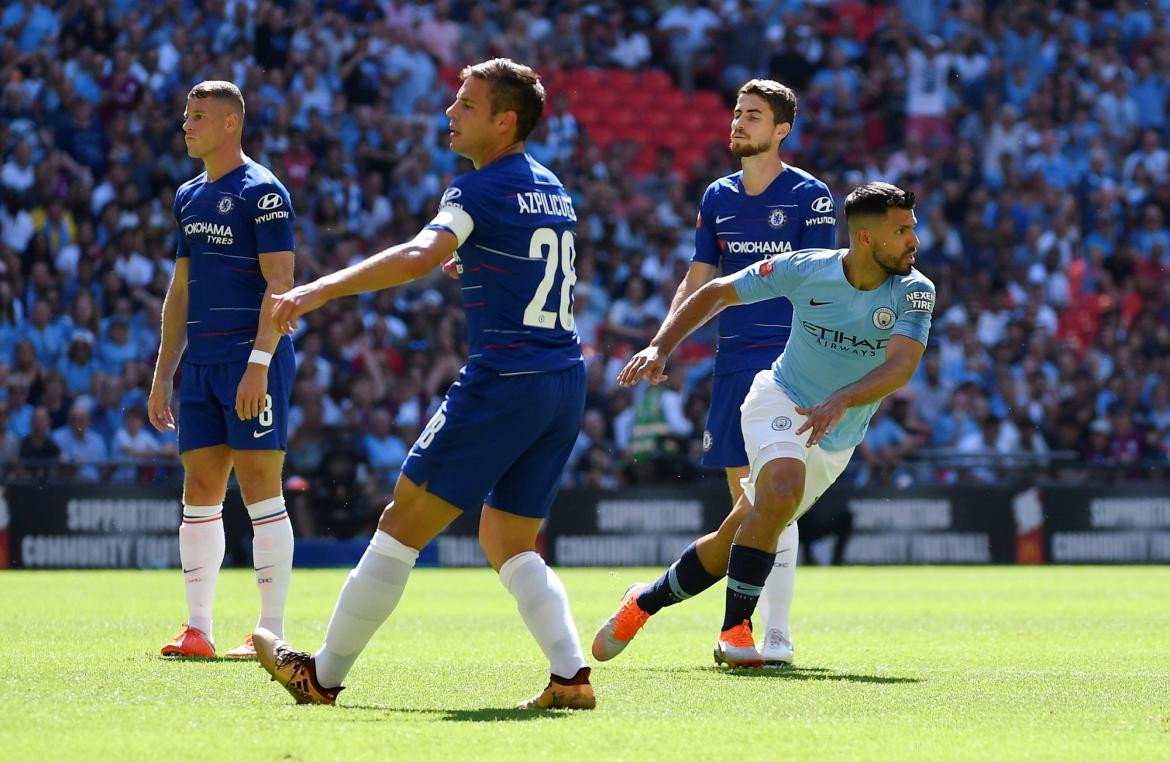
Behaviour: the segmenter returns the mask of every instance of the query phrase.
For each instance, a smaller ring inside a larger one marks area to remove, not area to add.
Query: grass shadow
[[[196,664],[200,665],[219,664],[238,664],[258,666],[258,662],[254,659],[247,659],[231,658],[222,656],[210,657],[194,657],[172,656],[147,653],[147,658],[159,662],[177,664]]]
[[[736,678],[811,681],[827,681],[882,684],[904,684],[926,682],[921,678],[840,672],[831,668],[817,667],[798,667],[730,668],[723,666],[709,665],[705,666],[672,667],[638,667],[628,668],[629,671],[680,675],[685,674],[713,674],[724,675]]]
[[[736,678],[789,680],[800,681],[824,681],[877,684],[909,684],[925,682],[920,678],[839,672],[823,668],[786,667],[782,668],[734,669],[717,666],[704,667],[709,672],[727,675]]]
[[[462,710],[458,709],[428,708],[403,708],[361,705],[344,705],[343,709],[377,710],[390,714],[408,714],[435,715],[440,721],[451,722],[519,722],[543,719],[557,719],[570,716],[575,710],[558,709],[554,710],[528,710],[513,708],[487,708]]]

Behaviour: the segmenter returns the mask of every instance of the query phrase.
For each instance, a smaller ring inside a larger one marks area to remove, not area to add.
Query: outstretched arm
[[[285,334],[293,333],[300,317],[336,298],[385,289],[418,279],[451,257],[457,247],[457,239],[452,233],[427,227],[409,242],[382,251],[356,264],[274,297],[271,317],[278,331]]]
[[[810,407],[796,407],[796,411],[808,417],[795,434],[811,430],[808,447],[817,445],[825,435],[829,434],[848,408],[878,402],[910,381],[925,350],[925,345],[914,339],[900,335],[892,335],[887,346],[885,361],[860,379],[836,391],[822,402]]]
[[[715,266],[699,261],[692,261],[685,277],[678,287],[670,305],[669,313],[674,314],[686,300],[700,288],[708,283],[716,277],[717,270]]]
[[[644,378],[654,385],[668,378],[662,373],[667,358],[687,336],[725,308],[742,303],[735,289],[735,275],[713,280],[700,288],[687,298],[678,309],[672,311],[648,346],[633,356],[619,374],[618,379],[622,385],[632,386]]]

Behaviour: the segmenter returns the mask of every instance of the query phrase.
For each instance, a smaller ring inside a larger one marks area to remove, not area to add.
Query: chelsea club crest
[[[769,216],[768,221],[769,225],[774,229],[778,229],[784,226],[788,218],[782,209],[776,208],[778,209],[773,209]]]
[[[218,212],[222,214],[228,214],[232,209],[234,204],[232,198],[229,196],[222,196],[218,202],[216,207]]]

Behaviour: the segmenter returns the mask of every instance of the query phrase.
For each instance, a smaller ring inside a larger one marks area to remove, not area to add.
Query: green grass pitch
[[[580,759],[587,760],[779,759],[1170,759],[1170,568],[1011,567],[1007,568],[807,568],[800,571],[794,616],[797,668],[736,673],[713,666],[710,655],[722,611],[723,585],[655,617],[621,658],[593,667],[599,706],[595,712],[523,713],[508,707],[544,686],[546,663],[524,629],[510,598],[489,570],[417,570],[402,602],[359,661],[336,707],[299,707],[253,663],[166,661],[155,654],[185,618],[180,572],[0,572],[0,759],[22,760],[93,759],[142,760]],[[317,648],[346,570],[300,570],[294,576],[287,630],[293,645]],[[653,577],[653,570],[563,569],[586,652],[595,627],[608,616],[628,583]],[[251,626],[258,604],[248,571],[231,570],[220,577],[216,630],[220,652],[233,648]]]

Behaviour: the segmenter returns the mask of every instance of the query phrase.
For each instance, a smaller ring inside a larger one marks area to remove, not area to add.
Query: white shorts
[[[808,511],[812,506],[837,479],[849,463],[854,448],[838,451],[826,451],[820,446],[808,447],[807,442],[810,432],[806,431],[798,437],[795,433],[807,418],[797,412],[795,404],[774,380],[771,369],[766,369],[757,374],[741,407],[741,423],[750,470],[749,475],[740,481],[745,494],[754,505],[755,499],[755,482],[763,467],[770,461],[782,458],[793,458],[805,463],[805,480],[802,500],[792,521],[794,521]]]

